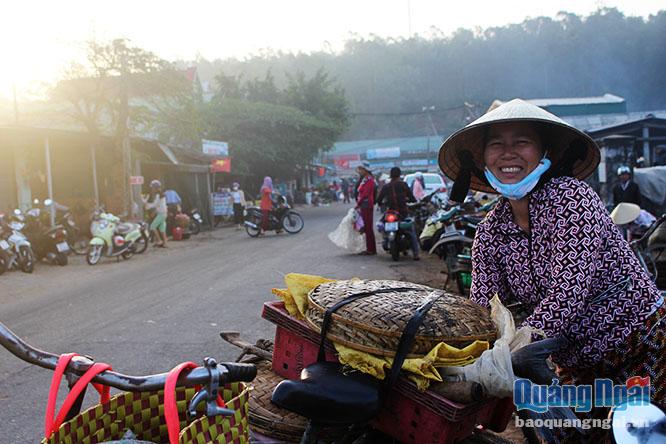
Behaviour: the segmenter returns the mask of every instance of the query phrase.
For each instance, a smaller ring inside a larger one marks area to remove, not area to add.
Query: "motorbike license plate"
[[[56,244],[57,251],[61,253],[69,251],[69,245],[66,243],[68,242],[63,242]]]
[[[0,240],[0,248],[4,250],[6,250],[10,249],[10,246],[8,242],[4,240]]]
[[[398,222],[387,222],[389,223],[385,223],[384,230],[387,231],[397,231],[398,229]]]

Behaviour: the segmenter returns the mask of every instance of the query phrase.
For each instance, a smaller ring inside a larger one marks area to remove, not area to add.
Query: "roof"
[[[561,117],[566,122],[583,131],[592,132],[603,130],[620,125],[638,122],[650,117],[651,116],[661,119],[666,119],[666,110],[656,110],[652,111],[642,111],[626,113],[600,114],[573,116],[567,116]]]
[[[444,138],[439,136],[425,137],[379,139],[337,142],[327,154],[331,156],[342,154],[349,154],[353,153],[364,154],[367,150],[399,147],[402,152],[428,152],[428,145],[431,151],[437,152],[443,143]]]
[[[551,98],[531,99],[525,100],[528,102],[540,107],[557,106],[584,105],[595,104],[602,104],[621,103],[626,102],[624,98],[611,94],[607,93],[602,96],[565,98]]]

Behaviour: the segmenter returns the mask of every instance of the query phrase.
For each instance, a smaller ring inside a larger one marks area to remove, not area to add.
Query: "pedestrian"
[[[163,248],[167,246],[166,224],[167,212],[167,207],[166,198],[161,189],[161,183],[157,180],[152,180],[150,184],[151,191],[149,197],[144,202],[145,208],[154,211],[154,216],[150,224],[150,229],[153,233],[155,238],[156,246]]]
[[[272,201],[273,185],[271,177],[267,176],[263,179],[263,184],[260,190],[261,197],[260,204],[260,209],[262,213],[262,221],[261,230],[259,234],[262,235],[270,229],[270,214],[272,210],[273,205]]]
[[[412,184],[412,192],[415,198],[420,201],[426,194],[425,191],[425,184],[423,175],[420,171],[415,173],[415,178]]]
[[[472,273],[471,300],[486,307],[495,294],[505,301],[512,295],[532,312],[523,324],[563,342],[562,347],[551,356],[562,384],[594,384],[596,378],[607,378],[623,386],[631,376],[650,376],[651,403],[666,409],[666,308],[660,293],[611,218],[599,196],[584,180],[597,169],[600,159],[599,148],[590,137],[549,112],[517,98],[496,108],[449,137],[440,149],[439,165],[446,176],[456,178],[452,193],[458,202],[470,187],[477,191],[498,193],[502,195],[496,206],[478,226],[472,249]],[[585,439],[574,429],[558,429],[559,440],[565,442],[610,442],[610,431],[595,427]],[[583,418],[602,419],[608,418],[608,409],[595,407]],[[524,372],[519,377],[535,377]]]
[[[341,180],[341,187],[343,194],[343,203],[350,203],[350,184],[346,177]]]
[[[377,205],[386,201],[385,207],[398,213],[400,220],[405,219],[410,214],[407,205],[408,202],[416,202],[416,199],[409,187],[401,178],[401,170],[397,166],[390,169],[390,181],[383,186],[377,198]],[[410,233],[413,258],[416,261],[420,260],[419,255],[419,243],[415,228],[415,224],[412,223]]]
[[[245,197],[244,193],[242,189],[240,189],[240,185],[237,181],[232,184],[232,189],[231,193],[233,201],[234,222],[237,226],[237,230],[242,229],[244,218],[244,209],[246,205]]]
[[[371,172],[369,162],[364,162],[356,169],[360,176],[360,182],[357,191],[357,198],[356,209],[360,211],[364,224],[364,229],[366,244],[366,251],[359,254],[364,255],[376,255],[376,247],[373,222],[373,211],[375,199],[375,182]]]
[[[632,203],[641,207],[641,194],[639,186],[634,182],[632,180],[631,169],[627,166],[620,166],[617,171],[619,182],[613,187],[613,205],[616,206],[623,202]]]
[[[182,212],[182,199],[176,191],[172,189],[166,189],[164,195],[166,200],[167,208],[169,212],[178,213]]]

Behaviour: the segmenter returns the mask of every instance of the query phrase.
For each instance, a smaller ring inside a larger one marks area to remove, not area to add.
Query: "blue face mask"
[[[484,173],[490,185],[498,192],[505,197],[512,200],[518,200],[526,196],[531,191],[532,191],[539,181],[541,177],[551,166],[551,161],[544,156],[537,167],[529,174],[519,182],[511,184],[506,184],[499,181],[487,167],[485,168]]]

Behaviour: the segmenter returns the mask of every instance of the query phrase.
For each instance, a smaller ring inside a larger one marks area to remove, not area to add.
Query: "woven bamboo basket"
[[[279,407],[271,402],[272,393],[276,385],[284,379],[272,371],[269,362],[263,361],[257,365],[257,375],[252,383],[253,389],[250,393],[249,408],[249,424],[252,430],[282,442],[300,442],[307,424],[307,418]],[[342,436],[346,428],[324,428],[319,435],[321,440],[333,440]]]
[[[349,280],[321,284],[309,293],[306,320],[320,333],[325,312],[328,308],[350,295],[362,292],[380,290],[388,292],[368,296],[348,304],[333,314],[332,321],[326,336],[332,341],[360,351],[382,356],[393,356],[404,328],[419,306],[434,292],[440,295],[420,327],[408,357],[417,357],[425,355],[435,346],[441,342],[461,348],[477,340],[494,341],[498,335],[491,319],[489,310],[474,303],[465,297],[424,286],[407,282],[384,280]]]

